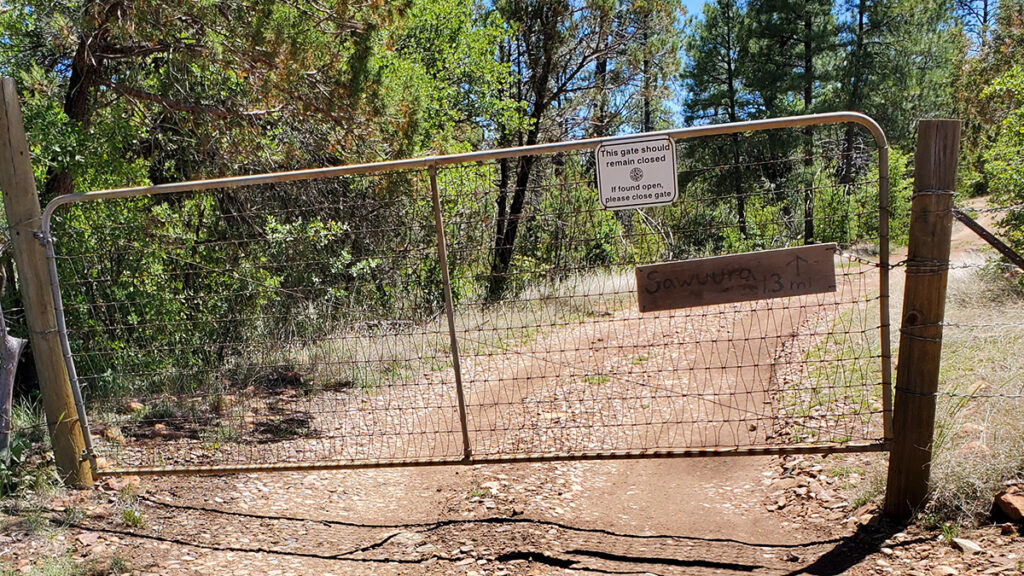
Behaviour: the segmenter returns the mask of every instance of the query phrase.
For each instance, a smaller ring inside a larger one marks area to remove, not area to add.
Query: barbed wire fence
[[[812,151],[794,144],[793,130],[678,139],[679,201],[669,206],[610,212],[597,205],[592,147],[572,145],[457,161],[363,167],[336,176],[144,195],[122,194],[58,207],[51,228],[70,340],[104,473],[222,471],[812,451],[884,450],[887,403],[887,240],[876,151],[865,133],[854,151],[844,151],[841,127],[814,126]],[[834,292],[640,314],[636,308],[636,265],[829,242],[836,244]],[[736,145],[744,151],[741,163],[730,162]]]

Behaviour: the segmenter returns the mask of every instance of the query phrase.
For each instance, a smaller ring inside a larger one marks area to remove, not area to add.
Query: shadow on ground
[[[276,515],[202,507],[141,498],[154,522],[131,530],[111,522],[104,525],[80,525],[81,529],[116,534],[128,538],[156,541],[215,553],[226,552],[260,555],[270,554],[283,558],[381,564],[422,565],[424,574],[443,573],[468,560],[484,560],[492,566],[525,561],[535,566],[605,574],[647,573],[665,576],[672,574],[749,573],[822,576],[843,574],[863,561],[906,525],[884,522],[861,525],[851,536],[782,544],[749,542],[738,539],[676,534],[634,534],[520,516],[439,520],[435,522],[377,524]],[[190,532],[181,517],[201,512],[215,537]],[[231,534],[254,524],[256,520],[268,538],[248,540],[244,547]],[[465,542],[472,542],[477,550],[489,550],[486,558],[465,550]],[[908,546],[920,540],[910,540],[890,546]]]

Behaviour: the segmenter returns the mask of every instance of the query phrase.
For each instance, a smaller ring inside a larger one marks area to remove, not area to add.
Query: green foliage
[[[743,35],[746,25],[746,16],[738,3],[732,0],[717,0],[704,4],[702,19],[690,18],[684,45],[688,58],[682,77],[687,93],[687,114],[690,121],[705,117],[712,110],[721,111],[722,115],[730,121],[734,122],[747,115],[754,96],[742,88],[744,80],[740,52],[743,45]]]
[[[513,78],[509,66],[494,58],[494,48],[505,39],[504,25],[496,13],[484,11],[474,0],[419,0],[413,3],[403,24],[390,32],[388,42],[394,47],[382,56],[386,82],[395,82],[403,89],[392,92],[401,95],[415,95],[419,99],[415,121],[419,125],[420,145],[442,150],[483,143],[484,132],[498,124],[509,126],[523,126],[523,104],[507,96]]]
[[[1006,205],[1024,204],[1024,66],[1018,65],[996,79],[983,92],[987,97],[1003,101],[1006,109],[1005,117],[999,125],[995,140],[985,153],[985,171],[995,203]],[[998,222],[1008,242],[1019,249],[1024,247],[1024,210],[1018,208],[1010,211]]]
[[[895,246],[903,246],[908,242],[909,234],[911,199],[913,192],[913,154],[894,148],[889,148],[889,211],[890,245]]]
[[[595,189],[590,185],[583,185],[570,180],[570,174],[576,173],[583,167],[566,165],[557,167],[542,176],[542,188],[547,192],[537,203],[538,218],[533,221],[521,240],[520,253],[525,257],[541,263],[544,269],[552,268],[570,273],[620,261],[618,250],[620,227],[613,213],[600,207]],[[575,156],[564,160],[569,163],[579,163],[579,157]]]
[[[889,207],[889,238],[891,248],[906,245],[908,240],[911,196],[913,191],[913,177],[912,154],[891,146],[888,151]],[[878,238],[878,208],[879,204],[878,187],[873,183],[878,181],[878,166],[874,163],[866,177],[868,184],[853,185],[850,197],[851,205],[848,209],[848,225],[854,240],[861,238]]]
[[[62,246],[62,269],[71,279],[65,283],[65,307],[84,374],[91,374],[90,391],[99,396],[161,391],[168,394],[213,392],[228,386],[262,384],[273,378],[274,366],[253,370],[253,351],[289,340],[309,340],[332,335],[335,326],[383,316],[415,321],[438,313],[443,304],[436,259],[421,257],[435,242],[430,203],[421,177],[398,173],[304,186],[304,198],[292,193],[298,186],[279,186],[228,194],[196,194],[121,202],[78,204],[65,213],[57,233],[80,241]],[[399,241],[410,249],[394,251]]]
[[[969,196],[987,195],[990,191],[989,172],[986,168],[988,151],[998,136],[1001,123],[1012,106],[1007,100],[1013,97],[1011,93],[997,94],[988,89],[995,79],[1005,74],[1021,61],[1021,49],[1024,44],[1024,27],[1019,25],[1024,15],[1024,4],[1018,1],[1000,2],[997,10],[989,13],[989,21],[983,23],[976,21],[965,22],[965,39],[960,44],[961,51],[955,63],[956,71],[952,76],[951,90],[955,116],[964,122],[958,183],[958,191]]]
[[[6,497],[17,492],[27,481],[25,467],[31,445],[24,437],[16,436],[11,440],[7,449],[0,452],[0,497]]]
[[[127,507],[122,510],[121,517],[122,522],[127,526],[135,528],[142,527],[144,523],[144,518],[142,513],[138,509],[131,507]]]
[[[12,408],[11,434],[8,449],[0,451],[0,499],[15,495],[25,490],[42,490],[57,483],[56,474],[41,452],[41,446],[45,439],[45,426],[40,407],[28,402],[16,402]]]

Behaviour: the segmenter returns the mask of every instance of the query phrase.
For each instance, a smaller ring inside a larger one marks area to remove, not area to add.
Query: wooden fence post
[[[92,486],[92,473],[84,456],[85,446],[56,326],[54,305],[45,249],[34,234],[40,230],[41,214],[15,81],[3,77],[0,93],[0,185],[3,191],[3,203],[10,231],[18,277],[18,282],[23,301],[29,333],[29,339],[39,380],[47,423],[59,475],[67,485],[83,488]]]
[[[953,120],[924,120],[919,123],[915,165],[914,193],[912,201],[906,276],[893,415],[893,445],[890,454],[884,510],[886,514],[898,518],[908,518],[927,498],[932,449],[942,336],[951,237],[953,198],[959,154],[960,122]]]

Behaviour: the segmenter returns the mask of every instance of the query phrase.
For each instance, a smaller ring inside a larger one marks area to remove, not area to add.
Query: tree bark
[[[855,43],[851,57],[851,86],[846,105],[847,110],[859,111],[863,104],[863,76],[865,72],[864,42],[866,11],[866,0],[859,0],[857,7],[857,30]],[[856,134],[853,124],[846,126],[844,131],[843,148],[840,160],[839,183],[845,185],[852,184],[856,178],[857,165],[855,155]]]
[[[106,24],[98,23],[95,30],[83,36],[80,40],[73,58],[70,78],[64,100],[64,109],[69,125],[84,129],[89,127],[92,110],[92,94],[96,86],[100,85],[103,62],[103,58],[95,54],[92,49],[106,40]],[[43,200],[47,201],[57,196],[74,193],[74,176],[66,166],[56,166],[48,170],[43,190]]]
[[[811,156],[813,152],[813,129],[807,126],[804,130],[804,155],[803,164],[805,168],[804,178],[808,181],[804,193],[804,244],[812,244],[815,240],[814,201],[814,192],[810,174],[813,164]],[[803,58],[804,72],[803,101],[805,114],[810,114],[813,101],[814,69],[813,60],[813,17],[808,9],[804,16]]]

